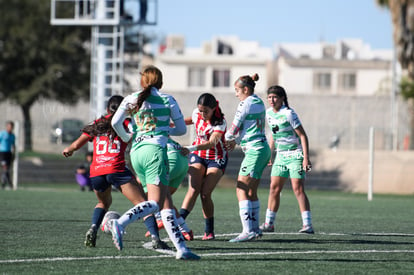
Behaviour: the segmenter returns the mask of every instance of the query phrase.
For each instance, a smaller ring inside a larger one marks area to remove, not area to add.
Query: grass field
[[[89,226],[92,210],[96,202],[94,193],[78,191],[77,184],[54,186],[23,186],[17,191],[0,191],[1,218],[0,229],[0,274],[211,274],[414,274],[414,196],[374,195],[373,201],[368,202],[365,195],[334,192],[307,192],[311,202],[315,235],[305,235],[296,233],[302,225],[297,204],[291,190],[285,190],[282,195],[282,203],[278,214],[276,232],[265,234],[262,239],[245,243],[231,243],[227,241],[241,231],[237,202],[234,189],[219,188],[214,191],[216,240],[207,242],[201,240],[204,226],[199,201],[187,221],[197,237],[187,245],[203,258],[198,262],[186,262],[175,260],[173,255],[145,248],[149,241],[143,236],[146,230],[142,222],[130,225],[124,238],[124,250],[120,252],[113,245],[110,236],[100,232],[96,248],[87,248],[83,246],[84,235]],[[132,206],[120,193],[114,193],[112,209],[122,213]],[[260,192],[261,206],[261,219],[263,222],[267,199],[267,191],[263,188]],[[179,207],[185,191],[183,187],[174,196],[174,200]],[[167,236],[163,229],[162,238]]]

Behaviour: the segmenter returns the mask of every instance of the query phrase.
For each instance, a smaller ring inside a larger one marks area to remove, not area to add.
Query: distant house
[[[289,94],[335,95],[351,95],[355,96],[388,94],[391,89],[392,71],[392,50],[372,50],[369,45],[365,44],[360,39],[343,39],[334,44],[324,42],[314,43],[281,43],[276,46],[276,59],[273,68],[274,81],[282,86],[289,87]]]
[[[154,63],[163,71],[165,87],[164,88],[170,92],[194,92],[229,93],[233,92],[233,83],[239,76],[246,75],[259,74],[260,79],[257,83],[256,89],[261,91],[265,90],[268,84],[268,66],[272,62],[273,56],[271,49],[261,47],[256,41],[242,41],[233,36],[215,37],[210,41],[204,42],[200,48],[189,48],[185,47],[185,41],[184,37],[175,35],[167,37],[166,42],[159,54],[155,58]]]
[[[381,149],[390,148],[394,138],[400,144],[408,132],[406,104],[398,98],[398,110],[391,98],[393,71],[393,49],[380,50],[374,49],[359,39],[341,39],[334,43],[321,42],[313,43],[277,43],[274,48],[261,47],[257,41],[244,41],[234,36],[217,36],[196,48],[186,47],[184,36],[172,35],[167,37],[159,52],[155,54],[153,60],[147,60],[140,65],[153,64],[162,69],[164,80],[163,91],[172,94],[179,103],[184,116],[190,116],[196,105],[196,100],[201,93],[209,92],[215,95],[228,121],[232,121],[236,109],[239,102],[234,93],[233,83],[240,76],[258,73],[260,77],[255,90],[267,105],[265,92],[269,86],[277,84],[286,88],[290,103],[300,115],[303,125],[305,125],[312,148],[329,148],[333,137],[340,139],[339,149],[366,149],[369,143],[369,127],[376,127],[376,147]],[[137,87],[139,77],[138,71],[134,69],[131,86]],[[398,117],[398,122],[392,125],[390,121]],[[127,71],[125,77],[130,75]]]

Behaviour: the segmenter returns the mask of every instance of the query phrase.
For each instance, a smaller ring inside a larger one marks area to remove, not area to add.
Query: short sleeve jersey
[[[15,135],[12,133],[10,133],[5,130],[0,132],[0,152],[10,152],[12,151],[12,147],[15,146]]]
[[[196,135],[196,139],[192,144],[194,145],[202,144],[208,141],[213,133],[217,132],[222,134],[220,141],[212,148],[205,150],[200,150],[192,152],[202,158],[210,160],[215,160],[222,159],[227,156],[227,152],[224,145],[225,143],[224,135],[226,131],[227,124],[225,119],[223,119],[223,123],[220,125],[212,126],[210,122],[204,120],[197,107],[192,114],[192,121],[195,127]]]
[[[172,96],[160,93],[156,88],[152,88],[151,93],[147,99],[143,103],[139,111],[132,115],[133,122],[133,140],[134,140],[131,151],[135,151],[140,146],[146,144],[156,144],[165,147],[167,143],[170,127],[170,119],[175,121],[183,117],[180,109],[176,101]],[[136,104],[139,95],[141,91],[139,91],[128,96],[124,99],[119,108],[127,111]]]
[[[301,125],[299,118],[293,109],[287,108],[284,104],[281,109],[276,113],[273,110],[273,108],[268,108],[266,112],[266,117],[268,125],[272,133],[272,136],[275,144],[276,151],[280,151],[295,150],[297,149],[302,150],[301,142],[298,136],[294,130]]]
[[[262,100],[257,95],[253,94],[248,97],[244,100],[240,102],[237,109],[236,114],[231,127],[226,134],[226,140],[240,140],[240,144],[244,152],[250,149],[259,149],[263,147],[263,141],[266,141],[265,130],[265,106]]]
[[[128,144],[124,142],[118,137],[115,137],[112,141],[107,135],[103,135],[92,137],[86,133],[82,133],[92,139],[93,137],[93,159],[90,168],[90,176],[92,177],[120,172],[123,172],[125,169],[125,151]],[[124,126],[127,127],[128,120],[127,122],[126,120]]]

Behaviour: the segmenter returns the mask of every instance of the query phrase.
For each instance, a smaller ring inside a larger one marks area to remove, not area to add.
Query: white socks
[[[145,201],[136,205],[132,208],[130,209],[126,212],[117,220],[119,225],[124,229],[129,224],[148,215],[152,214],[158,211],[159,209],[158,205],[155,201],[151,200],[152,201]]]
[[[269,224],[267,225],[271,226],[275,224],[276,214],[278,212],[274,212],[268,209],[266,210],[265,223],[265,224]]]
[[[252,229],[255,233],[256,232],[259,230],[259,226],[260,210],[260,201],[258,200],[254,201],[251,201],[252,207]]]
[[[303,211],[301,214],[304,227],[305,226],[311,226],[312,224],[311,212],[309,211]]]
[[[241,233],[249,233],[253,231],[252,224],[252,202],[248,200],[244,200],[239,202],[239,213],[243,229],[243,232]]]
[[[174,245],[178,252],[179,250],[184,251],[188,250],[185,243],[185,240],[179,228],[177,223],[175,214],[175,210],[171,209],[164,209],[160,211],[165,230],[166,230],[170,239]]]

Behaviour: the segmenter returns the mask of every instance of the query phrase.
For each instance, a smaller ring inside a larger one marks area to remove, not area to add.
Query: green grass
[[[87,248],[83,246],[84,235],[88,228],[93,208],[97,201],[92,192],[79,192],[75,184],[56,187],[52,185],[27,185],[16,191],[0,191],[1,218],[0,227],[0,274],[203,274],[339,274],[412,274],[414,267],[414,223],[413,196],[374,195],[374,200],[369,203],[365,195],[334,192],[307,192],[311,202],[315,235],[296,234],[302,224],[296,200],[291,190],[285,190],[282,195],[282,201],[277,220],[277,229],[275,233],[265,234],[261,240],[237,244],[227,241],[241,231],[237,200],[233,189],[218,188],[214,191],[216,240],[208,242],[201,241],[204,227],[199,201],[187,220],[197,239],[186,244],[203,258],[196,262],[177,261],[174,257],[144,248],[143,244],[149,241],[144,236],[146,229],[141,222],[130,225],[124,238],[124,250],[120,253],[113,245],[110,236],[100,232],[96,248]],[[132,206],[120,193],[114,193],[112,209],[122,213]],[[263,222],[267,199],[267,189],[260,191],[261,207],[261,219]],[[179,207],[184,196],[185,188],[181,188],[174,196],[174,200]],[[162,237],[166,237],[166,232],[161,230]]]

